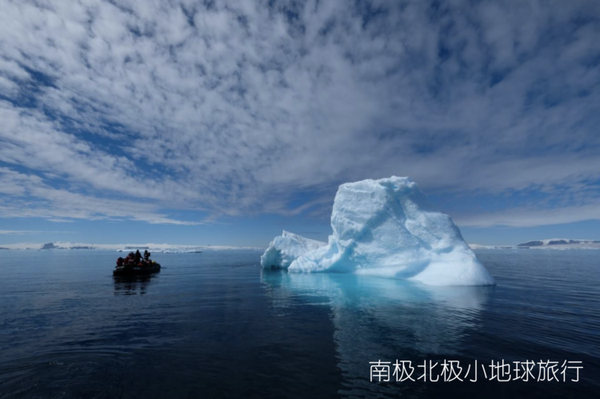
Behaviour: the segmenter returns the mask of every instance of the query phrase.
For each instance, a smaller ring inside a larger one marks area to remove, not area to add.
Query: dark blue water
[[[117,253],[100,251],[0,251],[0,398],[205,398],[216,397],[273,398],[294,397],[466,397],[597,397],[600,389],[600,251],[480,251],[477,255],[497,279],[497,287],[434,288],[386,279],[336,274],[296,275],[261,271],[258,251],[207,252],[200,254],[155,254],[164,270],[149,279],[116,280],[110,275]],[[463,367],[493,361],[583,361],[578,382],[489,382],[480,374],[477,382],[370,382],[370,361],[411,360],[413,368],[425,361],[458,360]]]

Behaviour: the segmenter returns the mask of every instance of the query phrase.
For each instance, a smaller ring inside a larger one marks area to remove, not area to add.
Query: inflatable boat
[[[132,265],[116,266],[113,272],[113,276],[127,276],[144,275],[159,272],[161,267],[159,263],[153,262],[148,264],[138,265]]]

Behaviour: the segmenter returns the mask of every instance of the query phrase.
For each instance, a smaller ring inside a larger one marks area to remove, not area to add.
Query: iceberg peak
[[[463,239],[459,230],[449,216],[433,210],[425,196],[408,177],[393,177],[376,180],[371,179],[340,185],[335,198],[331,218],[332,233],[327,244],[307,250],[304,240],[314,241],[287,232],[273,241],[261,260],[268,259],[270,264],[285,268],[292,272],[345,272],[411,280],[430,285],[494,285],[494,279],[479,261]],[[272,256],[274,247],[281,246],[281,241],[285,241],[280,262]]]

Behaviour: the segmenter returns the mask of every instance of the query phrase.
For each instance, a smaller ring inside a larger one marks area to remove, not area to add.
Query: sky
[[[331,231],[328,220],[337,187],[345,182],[396,175],[411,177],[439,210],[452,216],[468,243],[505,244],[555,237],[600,239],[600,2],[594,0],[500,1],[283,1],[101,0],[57,1],[0,0],[0,244],[57,241],[112,243],[119,242],[264,246],[283,229],[323,241]]]

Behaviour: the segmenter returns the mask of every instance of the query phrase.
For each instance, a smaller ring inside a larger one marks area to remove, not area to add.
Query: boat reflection
[[[142,295],[146,294],[148,287],[153,279],[157,276],[156,272],[155,274],[150,274],[131,276],[113,276],[114,284],[114,296],[123,295]]]

